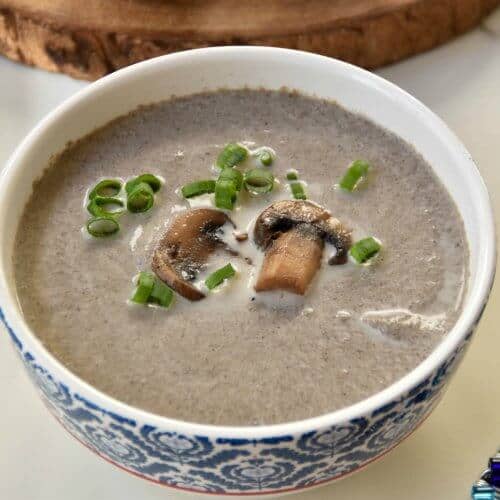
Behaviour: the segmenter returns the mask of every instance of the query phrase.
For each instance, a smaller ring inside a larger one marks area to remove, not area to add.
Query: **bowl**
[[[492,213],[486,189],[468,152],[441,120],[421,103],[394,85],[373,74],[337,60],[302,52],[266,47],[223,47],[188,51],[160,57],[128,67],[89,85],[54,110],[34,129],[16,150],[2,174],[0,182],[0,315],[17,353],[47,408],[76,439],[103,458],[134,475],[174,488],[216,494],[276,494],[319,485],[354,472],[391,450],[416,429],[427,417],[439,401],[449,380],[462,359],[486,304],[493,280],[495,265],[495,239]],[[463,311],[454,327],[423,362],[391,386],[347,408],[306,420],[266,426],[239,427],[204,425],[162,417],[122,403],[97,390],[67,370],[43,347],[24,320],[17,300],[13,275],[12,256],[16,228],[34,181],[41,173],[51,156],[64,148],[67,142],[79,138],[116,117],[127,113],[140,105],[206,90],[241,87],[279,89],[283,86],[323,98],[334,99],[350,110],[361,113],[411,143],[424,156],[447,187],[463,218],[470,247],[470,282]]]

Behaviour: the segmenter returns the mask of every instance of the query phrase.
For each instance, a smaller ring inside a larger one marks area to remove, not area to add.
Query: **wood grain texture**
[[[339,58],[367,68],[375,68],[432,48],[477,25],[483,17],[500,4],[499,0],[200,0],[54,0],[0,0],[0,52],[12,59],[53,71],[60,71],[80,79],[94,79],[134,62],[175,51],[198,47],[233,44],[279,46],[311,51]]]

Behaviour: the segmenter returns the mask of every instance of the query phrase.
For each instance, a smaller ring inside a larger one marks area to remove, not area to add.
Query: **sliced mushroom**
[[[152,269],[158,277],[181,295],[190,300],[195,301],[203,299],[205,295],[190,283],[210,255],[220,246],[224,246],[223,242],[217,237],[216,231],[227,222],[231,222],[226,214],[217,210],[206,208],[199,208],[182,212],[174,218],[154,252],[152,262]]]
[[[335,265],[345,262],[351,242],[350,232],[327,210],[309,201],[297,200],[287,200],[274,203],[264,210],[256,220],[254,231],[254,242],[265,251],[265,257],[255,286],[256,292],[280,289],[301,295],[305,293],[320,266],[325,240],[334,245],[336,251],[335,256]]]

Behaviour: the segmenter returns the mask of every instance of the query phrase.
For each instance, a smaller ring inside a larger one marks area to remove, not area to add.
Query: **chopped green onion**
[[[133,186],[133,187],[127,194],[127,208],[130,212],[137,213],[145,212],[149,210],[153,206],[154,200],[154,195],[152,187],[149,184],[141,182]]]
[[[215,190],[215,180],[202,180],[200,181],[196,181],[186,185],[181,188],[181,191],[184,198],[189,198],[209,193],[213,193]]]
[[[375,256],[381,249],[381,245],[379,241],[372,237],[367,237],[357,242],[353,245],[349,251],[349,253],[356,262],[360,264],[364,263],[368,260]]]
[[[307,198],[304,188],[301,182],[297,181],[290,183],[290,186],[292,194],[295,199],[306,200]]]
[[[290,187],[292,194],[295,199],[306,200],[307,198],[305,190],[303,184],[299,180],[298,172],[294,169],[290,169],[286,175],[287,180],[290,181]]]
[[[152,273],[144,272],[140,272],[137,283],[137,287],[131,299],[134,303],[143,304],[147,303],[153,289],[155,282],[155,278]]]
[[[217,270],[213,273],[205,280],[205,284],[209,290],[211,290],[218,286],[225,280],[232,277],[236,274],[236,271],[230,263],[225,266]]]
[[[342,178],[339,183],[339,186],[344,190],[351,192],[356,188],[359,183],[367,174],[370,168],[370,164],[365,161],[361,160],[356,160],[351,164]]]
[[[256,195],[264,194],[269,192],[273,189],[274,185],[274,176],[269,170],[261,168],[256,168],[245,172],[244,181],[245,189],[250,193]]]
[[[237,197],[237,192],[241,189],[243,182],[243,174],[238,170],[234,168],[223,168],[215,185],[215,203],[218,208],[232,210]]]
[[[259,158],[260,158],[261,163],[266,166],[270,166],[273,162],[273,158],[272,154],[268,151],[265,151],[261,153]]]
[[[131,301],[140,304],[154,303],[163,307],[169,307],[173,301],[174,295],[173,290],[171,289],[150,272],[140,272],[137,282],[137,286]]]
[[[234,181],[226,180],[222,179],[217,181],[215,187],[215,203],[216,207],[229,210],[232,210],[237,196],[237,192]]]
[[[126,183],[125,189],[128,195],[138,184],[143,183],[148,184],[155,193],[159,191],[162,185],[162,181],[159,178],[152,174],[146,173],[132,179]]]
[[[229,181],[233,182],[236,190],[239,191],[241,190],[243,182],[243,174],[238,170],[234,168],[225,168],[221,170],[218,181],[223,180]]]
[[[88,233],[95,237],[106,237],[114,234],[118,232],[120,228],[118,222],[114,218],[110,217],[96,217],[89,220],[86,226]]]
[[[91,199],[87,207],[88,212],[96,217],[115,217],[119,216],[124,213],[124,203],[121,199],[113,197],[108,197],[96,196],[92,199]]]
[[[274,152],[271,148],[265,147],[263,147],[258,149],[255,153],[255,154],[263,165],[266,166],[270,166],[273,162],[275,158],[275,154]]]
[[[155,279],[154,283],[153,288],[149,297],[148,301],[159,305],[162,307],[168,308],[171,304],[174,298],[174,294],[171,288],[158,279]]]
[[[122,182],[117,179],[104,179],[97,184],[90,192],[88,196],[90,200],[94,199],[96,196],[107,197],[113,197],[117,195],[121,190],[122,186]]]
[[[216,161],[216,166],[222,169],[234,167],[236,165],[242,162],[247,158],[248,152],[246,148],[238,144],[231,143],[226,145],[219,155]]]

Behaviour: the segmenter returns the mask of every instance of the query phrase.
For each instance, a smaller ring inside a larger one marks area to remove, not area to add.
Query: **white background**
[[[500,317],[500,292],[497,284],[476,336],[463,364],[453,381],[443,401],[424,425],[392,453],[361,472],[334,484],[295,495],[300,500],[340,499],[345,500],[431,499],[457,500],[469,498],[470,485],[485,467],[487,460],[500,444],[500,339],[498,328]],[[100,459],[70,437],[48,413],[30,384],[3,330],[0,335],[0,500],[8,500],[171,499],[188,497],[131,476]],[[421,100],[444,119],[470,150],[489,188],[498,220],[500,212],[500,10],[480,28],[437,50],[382,70],[379,74],[401,86]],[[68,78],[21,66],[0,58],[0,169],[21,139],[48,111],[86,84]]]

